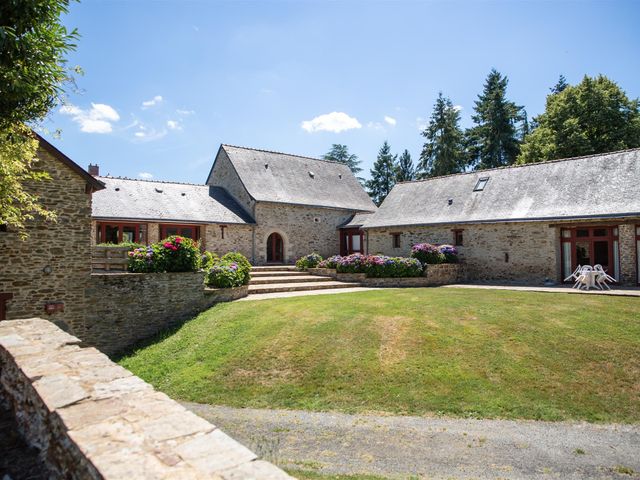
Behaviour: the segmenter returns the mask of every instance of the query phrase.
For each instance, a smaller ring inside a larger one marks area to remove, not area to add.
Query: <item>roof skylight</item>
[[[483,191],[489,179],[489,177],[481,177],[477,182],[475,186],[473,191]]]

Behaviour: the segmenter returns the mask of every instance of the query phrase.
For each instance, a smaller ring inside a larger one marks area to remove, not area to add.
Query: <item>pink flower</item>
[[[175,243],[178,244],[182,243],[183,239],[180,237],[176,237],[175,239]]]
[[[168,242],[166,242],[162,245],[166,248],[170,249],[175,248],[172,243]]]

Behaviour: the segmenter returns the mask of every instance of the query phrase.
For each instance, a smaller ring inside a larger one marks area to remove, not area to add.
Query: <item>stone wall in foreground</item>
[[[94,348],[80,348],[78,339],[62,331],[49,321],[36,318],[0,322],[0,400],[12,410],[21,434],[29,444],[40,450],[42,458],[53,473],[52,478],[121,480],[126,479],[242,479],[246,478],[281,479],[292,478],[272,464],[257,459],[255,454],[200,417],[190,412],[125,369],[110,361],[108,357]]]
[[[95,346],[108,355],[122,352],[141,340],[148,338],[163,330],[173,327],[220,302],[233,300],[247,295],[247,286],[236,289],[204,289],[204,272],[188,272],[186,273],[154,273],[144,274],[122,273],[95,273],[91,275],[89,288],[86,290],[88,305],[85,334],[82,340]]]

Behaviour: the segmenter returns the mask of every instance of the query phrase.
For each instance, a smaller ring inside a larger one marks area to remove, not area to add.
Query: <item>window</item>
[[[9,293],[0,293],[0,320],[5,320],[6,318],[6,302],[12,299],[13,298],[13,294]]]
[[[401,233],[392,233],[392,247],[398,249],[396,248],[401,248]]]
[[[452,229],[454,241],[453,242],[454,246],[463,246],[463,230],[461,229],[454,229],[453,231]]]
[[[123,223],[117,223],[97,222],[96,233],[97,237],[96,239],[97,243],[106,243],[117,244],[125,242],[130,242],[145,243],[145,237],[146,225]]]
[[[474,188],[474,191],[483,191],[489,179],[489,177],[481,177],[477,182]]]
[[[221,237],[221,239],[225,239],[225,231],[227,227],[226,225],[220,225]]]
[[[561,250],[562,279],[568,278],[578,265],[582,266],[599,264],[614,278],[619,279],[619,248],[618,229],[614,226],[600,226],[590,227],[564,228],[560,232]]]
[[[178,235],[183,237],[190,238],[196,241],[199,239],[199,227],[192,225],[181,225],[164,224],[160,225],[161,237],[163,239],[174,235]]]

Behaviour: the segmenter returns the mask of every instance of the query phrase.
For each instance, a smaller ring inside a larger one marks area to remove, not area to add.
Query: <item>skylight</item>
[[[489,177],[481,177],[477,182],[475,186],[473,191],[483,191],[489,179]]]

